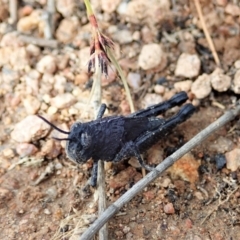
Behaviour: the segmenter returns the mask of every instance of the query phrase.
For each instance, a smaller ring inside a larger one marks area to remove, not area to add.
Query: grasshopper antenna
[[[73,139],[70,138],[61,138],[51,137],[54,139],[58,141],[68,141]]]
[[[70,134],[70,132],[65,131],[57,127],[53,124],[43,117],[39,115],[36,115],[43,120],[45,122],[58,131],[65,134]],[[55,139],[58,140],[68,140],[66,139]]]

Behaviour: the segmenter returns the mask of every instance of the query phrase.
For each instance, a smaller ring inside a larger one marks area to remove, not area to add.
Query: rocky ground
[[[19,1],[16,23],[10,12],[7,0],[0,0],[0,97],[1,101],[0,108],[0,239],[76,239],[97,217],[97,198],[95,190],[88,197],[83,193],[82,189],[90,175],[92,164],[91,160],[81,166],[67,160],[63,142],[54,141],[51,137],[67,137],[52,129],[35,115],[41,114],[62,129],[67,130],[76,120],[87,121],[94,119],[93,109],[88,105],[92,83],[92,74],[87,73],[91,36],[91,31],[83,1],[56,1],[56,11],[54,15],[54,40],[46,40],[46,24],[44,17],[47,7],[47,1]],[[123,69],[130,86],[136,110],[168,99],[179,91],[187,91],[190,101],[197,109],[195,114],[145,154],[144,159],[150,164],[157,164],[220,116],[237,102],[240,91],[240,5],[238,1],[222,0],[200,1],[207,28],[215,47],[220,63],[218,67],[207,41],[194,1],[144,0],[121,1],[116,0],[91,1],[102,31],[115,42],[114,49],[115,55]],[[189,153],[124,207],[109,223],[109,239],[192,239],[196,240],[211,239],[240,239],[240,192],[239,188],[240,142],[239,135],[240,129],[239,120],[235,119],[212,135],[205,141]],[[142,173],[134,158],[119,164],[117,173],[113,174],[112,165],[106,165],[106,193],[109,206],[142,177]],[[130,111],[121,80],[117,77],[116,68],[110,67],[108,78],[102,77],[103,102],[109,105],[105,115],[127,115]],[[166,118],[177,112],[180,108],[173,108],[164,115]]]

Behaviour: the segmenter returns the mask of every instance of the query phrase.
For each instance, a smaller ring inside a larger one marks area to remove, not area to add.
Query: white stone
[[[223,92],[228,90],[230,88],[231,84],[231,78],[228,76],[224,74],[222,69],[217,68],[211,75],[210,80],[211,78],[211,82],[213,89],[219,92]]]
[[[234,76],[232,88],[232,90],[235,92],[233,93],[240,94],[240,70],[237,70],[237,71]]]
[[[153,43],[151,44],[144,45],[139,56],[138,63],[141,68],[145,70],[151,69],[156,67],[161,64],[162,61],[164,60],[165,54],[162,49],[162,47],[158,44]]]
[[[178,59],[176,68],[175,73],[176,76],[179,76],[188,78],[192,78],[198,76],[201,64],[199,57],[195,54],[182,53]]]
[[[26,142],[26,143],[40,139],[46,136],[48,133],[51,127],[41,119],[35,115],[30,115],[15,125],[14,129],[11,133],[11,138],[16,141],[20,143],[22,143]]]
[[[204,74],[200,76],[193,82],[191,89],[192,93],[197,97],[195,98],[202,99],[208,96],[211,92],[211,87],[210,76],[206,74]]]

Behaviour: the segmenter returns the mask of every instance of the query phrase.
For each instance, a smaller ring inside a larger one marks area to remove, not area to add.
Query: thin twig
[[[58,46],[58,41],[50,39],[37,38],[29,36],[23,34],[19,34],[18,37],[19,39],[25,43],[32,44],[42,47],[57,48]]]
[[[9,4],[10,20],[10,24],[15,24],[17,22],[18,16],[18,0],[9,0]]]
[[[106,199],[105,182],[104,163],[100,160],[98,163],[98,175],[97,182],[98,190],[97,188],[98,194],[98,214],[99,216],[103,213],[106,208]],[[102,94],[101,93],[101,76],[102,74],[99,65],[97,56],[95,57],[96,65],[96,70],[94,76],[94,84],[92,100],[93,100],[95,116],[95,119],[97,119],[99,110],[101,103]],[[99,234],[99,240],[107,240],[108,238],[108,233],[107,224],[106,224],[100,229]]]
[[[114,203],[107,208],[103,213],[79,238],[81,240],[90,240],[104,224],[108,221],[122,208],[124,204],[128,203],[134,196],[144,189],[144,188],[158,177],[168,168],[175,162],[185,154],[200,143],[216,130],[223,126],[227,123],[235,118],[240,112],[240,103],[233,109],[228,111],[222,116],[199,133],[188,142],[158,165],[153,171],[149,173],[142,179],[138,182],[128,191],[123,195]]]
[[[56,11],[55,2],[55,0],[48,0],[47,5],[47,10],[49,14],[49,24],[51,33],[51,37],[52,39],[54,34],[55,28],[55,16],[54,16]]]
[[[207,28],[203,15],[200,3],[199,4],[199,0],[194,0],[195,5],[199,16],[200,21],[202,25],[203,30],[205,35],[211,51],[214,58],[215,62],[217,65],[218,66],[220,66],[220,62],[217,52],[216,52],[214,44],[210,35]]]

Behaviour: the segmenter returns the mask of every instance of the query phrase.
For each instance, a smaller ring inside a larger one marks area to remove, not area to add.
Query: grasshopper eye
[[[90,145],[92,141],[91,139],[91,135],[90,137],[87,133],[82,133],[81,136],[81,143],[84,149],[88,148]]]

